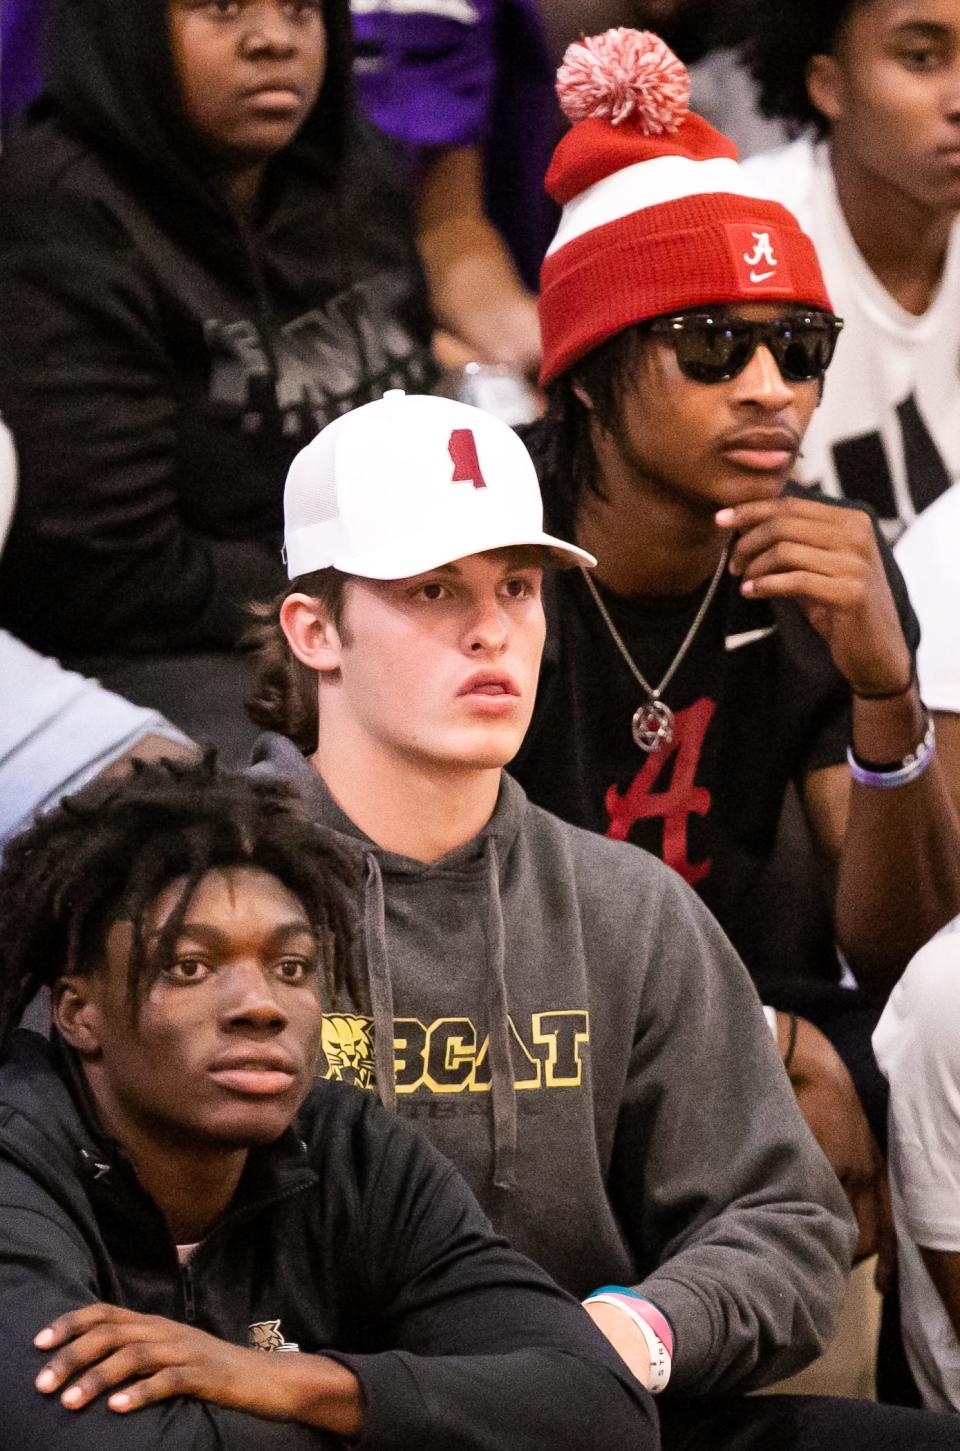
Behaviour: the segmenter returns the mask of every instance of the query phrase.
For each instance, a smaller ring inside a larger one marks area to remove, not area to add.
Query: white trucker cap
[[[534,465],[522,441],[507,425],[482,410],[447,398],[406,394],[395,390],[334,420],[294,458],[287,476],[284,499],[286,564],[289,578],[331,566],[347,574],[386,580],[410,577],[470,555],[508,546],[542,546],[553,553],[557,563],[595,565],[593,555],[544,533],[542,500]]]

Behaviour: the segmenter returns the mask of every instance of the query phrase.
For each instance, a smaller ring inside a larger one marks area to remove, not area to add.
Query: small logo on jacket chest
[[[280,1328],[280,1319],[252,1323],[249,1327],[249,1344],[252,1349],[267,1353],[288,1352],[299,1352],[299,1346],[295,1343],[286,1341]]]

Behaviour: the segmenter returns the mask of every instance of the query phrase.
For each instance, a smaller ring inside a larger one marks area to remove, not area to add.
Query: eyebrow
[[[224,951],[229,945],[231,935],[208,923],[194,923],[184,922],[177,933],[177,941],[188,936],[214,950]],[[278,924],[266,939],[266,945],[271,948],[279,945],[291,937],[302,935],[310,936],[316,944],[317,938],[315,932],[308,922],[303,921]],[[148,933],[146,942],[153,942],[160,938],[164,928]]]
[[[894,27],[892,33],[895,37],[902,38],[913,36],[927,39],[938,40],[947,40],[951,33],[951,27],[939,22],[920,20],[907,20]]]

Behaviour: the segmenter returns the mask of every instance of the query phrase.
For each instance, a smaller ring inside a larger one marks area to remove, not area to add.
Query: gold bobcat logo
[[[393,1043],[396,1091],[400,1095],[412,1095],[423,1088],[436,1095],[488,1093],[491,1088],[488,1041],[467,1017],[442,1018],[426,1024],[415,1018],[395,1018]],[[584,1081],[584,1052],[590,1041],[589,1012],[565,1009],[531,1014],[529,1032],[523,1035],[512,1017],[508,1019],[515,1071],[515,1090],[581,1088]],[[322,1047],[326,1063],[321,1077],[370,1090],[376,1089],[372,1020],[368,1017],[333,1012],[322,1019]]]
[[[321,1031],[321,1040],[327,1068],[324,1078],[353,1084],[361,1089],[373,1089],[375,1085],[374,1055],[371,1018],[334,1013],[323,1016]]]
[[[266,1353],[289,1352],[299,1352],[299,1346],[291,1342],[286,1342],[280,1329],[280,1319],[276,1319],[253,1323],[249,1327],[249,1344],[252,1349]]]

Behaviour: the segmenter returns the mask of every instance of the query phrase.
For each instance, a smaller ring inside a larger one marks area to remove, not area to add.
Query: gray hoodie
[[[504,775],[496,810],[478,837],[430,865],[381,850],[350,821],[291,741],[272,734],[258,742],[254,769],[283,776],[298,785],[314,818],[358,854],[364,864],[368,1004],[335,1004],[324,1025],[325,1075],[371,1089],[419,1126],[460,1169],[498,1230],[579,1297],[604,1283],[634,1284],[666,1313],[676,1334],[672,1386],[693,1393],[755,1387],[797,1370],[819,1352],[832,1330],[856,1234],[841,1188],[801,1117],[777,1055],[755,989],[720,927],[681,879],[647,852],[574,828],[529,803],[519,785]]]

